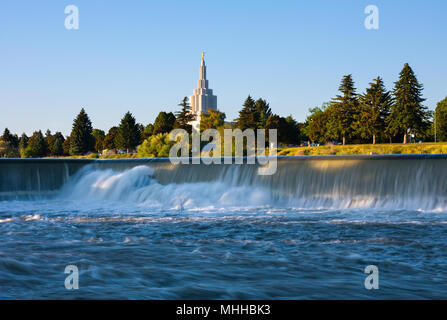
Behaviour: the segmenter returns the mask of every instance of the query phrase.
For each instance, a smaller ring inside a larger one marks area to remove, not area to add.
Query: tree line
[[[364,93],[358,94],[351,74],[344,76],[339,87],[340,94],[327,103],[309,110],[310,114],[303,125],[303,133],[310,141],[323,143],[333,141],[342,141],[343,145],[349,141],[353,143],[363,143],[370,142],[374,144],[378,141],[401,141],[406,144],[409,136],[428,141],[432,140],[434,130],[432,120],[433,112],[428,110],[423,104],[425,100],[422,96],[423,85],[417,79],[409,64],[405,64],[399,75],[399,79],[395,83],[392,91],[387,91],[381,76],[374,79]],[[440,120],[438,130],[447,132],[447,127],[442,125]]]
[[[254,129],[277,129],[279,145],[299,145],[309,141],[321,143],[340,141],[344,144],[349,143],[391,142],[402,141],[407,144],[408,135],[426,141],[447,141],[447,97],[438,103],[435,111],[430,111],[422,104],[425,100],[422,96],[423,85],[419,82],[410,66],[405,64],[391,92],[387,90],[381,77],[374,79],[364,93],[357,94],[352,75],[344,75],[339,88],[340,94],[321,106],[309,109],[310,113],[305,122],[299,123],[291,115],[284,117],[274,114],[268,102],[262,98],[254,99],[250,96],[246,98],[235,122],[227,122],[225,113],[211,109],[201,115],[200,131],[213,128],[220,130],[225,128]],[[24,133],[19,137],[6,128],[0,138],[0,157],[16,157],[31,158],[55,156],[76,156],[102,152],[106,150],[122,150],[127,153],[138,152],[139,156],[152,157],[167,157],[173,142],[169,141],[168,135],[173,129],[180,128],[192,133],[191,121],[195,120],[186,96],[178,105],[179,109],[176,113],[160,111],[154,122],[144,125],[136,122],[135,118],[129,111],[124,115],[118,126],[112,126],[106,134],[103,130],[93,128],[91,120],[83,107],[73,122],[71,133],[65,137],[61,132],[35,131],[30,138]]]
[[[100,153],[106,150],[122,150],[127,153],[136,151],[137,146],[150,137],[162,134],[166,134],[176,128],[182,128],[191,132],[192,128],[190,122],[195,118],[191,113],[187,98],[185,97],[179,105],[182,108],[176,113],[160,111],[153,124],[144,125],[137,123],[135,118],[129,111],[124,115],[118,126],[111,127],[106,134],[102,129],[93,129],[92,122],[83,107],[80,112],[73,121],[72,129],[70,135],[64,137],[60,131],[53,134],[48,129],[44,135],[41,130],[35,131],[30,138],[24,132],[19,139],[18,134],[12,134],[7,127],[0,138],[0,157],[16,158],[20,157],[25,158],[30,158],[85,155],[91,153]]]

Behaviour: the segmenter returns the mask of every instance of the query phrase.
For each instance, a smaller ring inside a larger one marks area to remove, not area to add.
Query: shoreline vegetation
[[[423,154],[447,154],[447,142],[435,142],[424,143],[409,143],[405,144],[401,143],[385,144],[364,144],[338,145],[328,144],[330,145],[303,147],[281,147],[277,149],[277,156],[298,156],[353,155],[390,155]],[[130,159],[156,158],[158,157],[145,156],[141,156],[137,153],[129,153],[110,155],[100,155],[92,153],[91,155],[76,156],[44,157],[47,159]],[[269,152],[268,147],[266,151],[267,155]]]
[[[240,109],[238,118],[228,123],[225,113],[211,109],[201,114],[200,131],[216,129],[222,137],[223,129],[239,129],[243,131],[248,129],[277,130],[277,154],[281,156],[304,155],[362,155],[385,154],[434,154],[447,153],[447,132],[447,97],[438,103],[435,109],[431,110],[422,103],[426,100],[422,96],[423,87],[410,66],[405,64],[392,90],[387,90],[381,77],[374,79],[362,93],[357,93],[352,74],[344,75],[338,88],[339,94],[319,107],[310,108],[305,122],[297,122],[291,115],[284,117],[274,113],[267,100],[262,98],[254,99],[249,95]],[[138,123],[130,111],[125,114],[118,125],[110,128],[107,132],[94,127],[84,107],[74,120],[71,133],[65,136],[60,132],[52,133],[49,129],[43,134],[41,130],[36,130],[29,138],[24,132],[20,137],[6,128],[0,138],[0,158],[98,158],[102,159],[149,158],[166,158],[175,142],[169,140],[169,133],[175,129],[183,129],[190,135],[192,131],[191,123],[197,116],[192,112],[187,96],[180,102],[177,113],[160,111],[153,123],[146,124]],[[271,145],[266,135],[266,146]],[[201,148],[208,144],[202,141]]]

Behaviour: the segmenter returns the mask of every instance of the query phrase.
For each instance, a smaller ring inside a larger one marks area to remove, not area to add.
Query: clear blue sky
[[[190,95],[197,84],[201,51],[207,51],[208,79],[218,98],[218,107],[227,114],[229,120],[235,118],[247,94],[268,99],[274,112],[284,116],[291,114],[299,121],[305,120],[308,108],[320,105],[335,95],[342,75],[352,73],[359,92],[363,90],[373,78],[380,74],[390,90],[404,64],[408,61],[425,88],[426,105],[432,108],[447,95],[447,0],[353,0],[263,1],[259,0],[157,1],[44,0],[36,1],[10,0],[0,2],[0,130],[8,127],[14,132],[31,134],[35,129],[58,131],[69,134],[73,119],[81,107],[85,107],[95,127],[105,130],[116,124],[129,109],[142,124],[151,123],[160,110],[175,111],[182,98]],[[380,30],[368,30],[364,27],[365,7],[370,4],[377,5],[380,11]],[[78,5],[80,22],[79,30],[65,30],[65,5]]]

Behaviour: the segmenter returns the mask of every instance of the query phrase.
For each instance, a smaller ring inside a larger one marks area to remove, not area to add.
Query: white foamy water
[[[210,172],[208,167],[191,165],[166,170],[146,165],[140,165],[126,169],[102,168],[94,165],[86,166],[71,177],[58,193],[57,198],[83,201],[87,202],[108,201],[126,202],[138,205],[180,209],[198,209],[236,207],[257,207],[261,206],[280,207],[291,207],[307,209],[376,209],[433,211],[444,212],[447,208],[447,193],[442,192],[447,182],[436,176],[427,177],[420,174],[425,169],[428,175],[432,175],[433,168],[418,165],[413,173],[418,180],[410,180],[410,171],[405,170],[395,171],[382,168],[369,168],[369,172],[359,168],[351,167],[332,168],[320,165],[309,172],[307,167],[297,167],[295,172],[280,170],[278,176],[266,177],[257,175],[256,168],[236,166],[227,166],[222,170],[218,165],[219,172]]]
[[[256,166],[173,166],[166,162],[131,161],[101,162],[91,164],[50,162],[21,163],[18,171],[14,163],[6,170],[0,166],[0,189],[8,199],[0,202],[0,298],[159,299],[202,299],[393,298],[446,298],[447,277],[438,271],[447,264],[447,252],[444,245],[447,240],[446,181],[443,160],[379,160],[291,161],[287,159],[278,166],[277,175],[269,177],[258,176]],[[378,265],[382,290],[376,292],[365,291],[363,285],[364,267],[371,264]],[[81,290],[68,293],[63,284],[65,265],[76,264],[80,271]]]
[[[244,186],[232,186],[220,181],[208,183],[203,182],[191,183],[172,183],[165,185],[159,183],[153,178],[154,170],[147,166],[139,166],[120,172],[111,169],[101,170],[90,168],[85,168],[80,172],[62,188],[58,199],[82,200],[88,202],[93,202],[105,200],[127,202],[140,205],[179,209],[197,209],[234,206],[260,206],[273,204],[269,189]]]

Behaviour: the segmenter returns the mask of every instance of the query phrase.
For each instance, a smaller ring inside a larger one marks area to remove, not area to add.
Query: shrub
[[[169,157],[169,153],[170,149],[174,144],[175,142],[169,141],[169,137],[168,133],[160,133],[150,137],[143,142],[138,148],[137,152],[139,157],[145,157],[149,158],[160,157]]]

